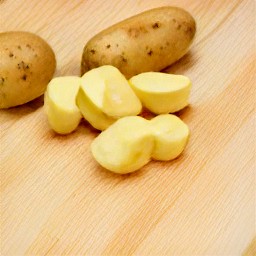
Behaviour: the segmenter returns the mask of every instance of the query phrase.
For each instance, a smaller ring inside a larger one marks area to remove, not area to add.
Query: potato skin
[[[83,74],[87,71],[93,68],[104,65],[112,65],[116,67],[128,78],[140,73],[150,71],[160,71],[176,61],[186,54],[193,40],[196,30],[196,24],[194,18],[186,11],[177,7],[164,6],[159,8],[152,9],[127,19],[108,28],[93,37],[84,47],[81,64],[81,73]]]
[[[55,54],[49,45],[41,38],[33,33],[18,31],[11,31],[9,32],[0,33],[0,57],[1,55],[0,64],[0,108],[7,108],[23,104],[36,98],[43,94],[55,71],[56,63]]]

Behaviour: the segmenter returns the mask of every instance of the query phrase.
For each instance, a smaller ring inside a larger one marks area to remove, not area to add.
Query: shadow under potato
[[[35,111],[41,107],[43,106],[44,102],[44,95],[42,95],[37,98],[31,101],[24,104],[13,107],[6,109],[2,109],[0,110],[1,112],[5,112],[5,114],[7,114],[15,116],[21,116],[29,114]]]
[[[120,174],[121,173],[116,173],[109,171],[105,168],[101,166],[97,163],[95,163],[96,167],[95,166],[96,170],[95,175],[96,173],[98,177],[105,181],[110,179],[111,183],[115,180],[118,182],[123,182],[128,179],[128,180],[137,179],[140,177],[144,176],[146,172],[150,171],[150,170],[149,166],[152,161],[150,161],[150,162],[138,170],[130,173]]]
[[[190,51],[186,54],[180,59],[171,65],[162,70],[162,72],[174,74],[179,74],[181,75],[190,69],[195,63],[195,56],[193,52],[191,51]]]

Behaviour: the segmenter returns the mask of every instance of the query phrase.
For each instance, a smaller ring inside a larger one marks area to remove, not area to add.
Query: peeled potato
[[[150,120],[137,116],[121,118],[104,131],[95,139],[91,145],[91,150],[94,157],[99,164],[105,168],[113,172],[123,174],[136,171],[146,164],[152,159],[166,161],[171,160],[179,156],[184,149],[187,143],[189,135],[189,129],[185,123],[175,115],[167,114],[160,115]]]
[[[124,117],[118,120],[112,125],[104,131],[95,139],[91,145],[91,150],[94,157],[100,165],[113,172],[122,174],[127,173],[133,172],[139,169],[150,161],[151,155],[154,145],[154,137],[151,130],[147,120],[141,117],[137,116],[131,117]]]
[[[45,94],[44,103],[44,108],[47,115],[48,119],[50,125],[53,130],[60,134],[66,134],[70,133],[76,129],[79,124],[82,117],[80,111],[76,105],[76,96],[79,89],[80,84],[81,80],[79,77],[71,76],[65,77],[58,77],[51,80],[47,87],[47,90]]]
[[[173,159],[177,157],[181,154],[185,147],[187,143],[189,135],[189,128],[181,119],[174,115],[167,114],[157,116],[150,120],[150,124],[155,138],[155,144],[154,149],[152,152],[152,158],[157,160],[168,161]]]
[[[172,113],[181,110],[189,104],[189,98],[191,86],[191,81],[186,77],[181,75],[177,75],[169,74],[158,72],[146,72],[140,74],[133,77],[129,80],[131,86],[145,107],[152,112],[156,114],[161,114]]]
[[[129,85],[128,81],[124,80],[121,82],[117,80],[106,80],[105,85],[105,89],[103,99],[103,112],[110,116],[117,117],[121,117],[125,116],[136,115],[140,113],[142,108],[142,105],[140,101]]]
[[[105,129],[117,119],[124,116],[136,115],[140,113],[142,106],[140,101],[130,86],[128,82],[118,69],[112,66],[102,66],[100,67],[89,71],[82,76],[82,81],[80,89],[77,96],[77,103],[85,119],[95,128],[101,130]]]
[[[111,117],[110,117],[103,112],[92,100],[87,94],[85,89],[83,88],[85,87],[80,87],[80,88],[77,95],[76,102],[84,118],[96,129],[100,130],[104,130],[107,128],[117,120]]]

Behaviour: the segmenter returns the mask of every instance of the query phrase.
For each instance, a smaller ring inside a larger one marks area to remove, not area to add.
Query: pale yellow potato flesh
[[[106,129],[107,128],[117,120],[111,117],[110,117],[103,112],[88,96],[85,90],[84,91],[84,87],[80,87],[76,99],[76,103],[80,110],[84,118],[96,129],[101,130],[101,131]]]
[[[141,168],[150,161],[151,158],[156,160],[167,161],[171,160],[179,156],[183,151],[187,143],[189,136],[189,128],[181,119],[174,115],[170,114],[162,114],[150,120],[145,119],[139,116],[127,117],[121,118],[104,131],[95,139],[91,145],[91,150],[94,157],[99,164],[108,170],[116,173],[123,174],[133,172]]]
[[[45,94],[44,101],[44,109],[48,118],[49,123],[51,128],[56,132],[60,134],[66,134],[70,133],[76,129],[79,124],[82,117],[80,111],[76,105],[76,96],[80,86],[81,80],[79,77],[71,76],[64,77],[57,77],[51,80],[47,87]]]
[[[140,101],[134,92],[130,87],[129,83],[121,72],[116,68],[110,65],[106,65],[98,68],[93,69],[86,73],[82,77],[82,87],[88,96],[94,104],[106,114],[110,116],[116,117],[120,117],[130,115],[136,115],[140,113],[142,106]]]
[[[137,116],[130,116],[128,117],[124,117],[118,120],[106,130],[101,133],[91,144],[91,150],[94,157],[99,164],[105,168],[111,171],[116,173],[123,174],[133,172],[141,168],[150,161],[152,152],[154,147],[154,136],[150,128],[149,121],[141,117]]]
[[[108,74],[107,73],[107,69],[103,67],[104,68],[101,68],[93,69],[83,75],[81,79],[81,87],[88,97],[93,103],[97,108],[102,110],[103,104],[103,98],[105,90],[105,78]]]
[[[189,129],[187,125],[178,117],[174,115],[170,114],[165,114],[157,116],[150,120],[151,128],[155,138],[155,144],[154,149],[152,152],[152,158],[156,160],[168,161],[173,159],[177,157],[181,154],[185,147],[187,143],[189,136]]]
[[[78,93],[77,99],[77,103],[85,119],[94,127],[100,130],[104,130],[117,119],[124,116],[129,116],[138,115],[142,108],[142,104],[130,86],[129,83],[116,67],[107,65],[89,71],[82,76],[81,81],[81,87]]]
[[[107,115],[115,117],[122,117],[126,116],[137,115],[141,112],[142,106],[142,105],[139,99],[131,88],[127,80],[125,82],[121,83],[117,80],[107,80],[105,83],[105,91],[103,99],[103,110]]]
[[[129,80],[131,86],[141,101],[143,106],[145,106],[147,109],[156,114],[164,114],[177,112],[185,107],[189,104],[189,98],[191,87],[191,81],[186,76],[170,74],[158,72],[146,72],[140,74],[133,77]]]

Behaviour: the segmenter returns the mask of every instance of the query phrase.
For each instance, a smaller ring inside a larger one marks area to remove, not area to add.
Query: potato
[[[81,79],[81,87],[77,96],[77,104],[86,120],[95,128],[101,130],[105,129],[116,120],[121,117],[137,115],[141,112],[142,106],[140,101],[130,86],[127,80],[116,67],[105,65],[86,72]]]
[[[185,76],[179,75],[170,74],[158,72],[147,72],[134,76],[129,80],[131,86],[143,104],[147,109],[156,114],[164,114],[176,112],[182,109],[188,105],[188,101],[190,93],[191,86],[191,82],[189,78]]]
[[[162,114],[164,115],[159,115],[150,120],[151,127],[155,138],[155,145],[151,157],[156,160],[168,161],[173,159],[177,157],[181,154],[185,147],[187,143],[189,135],[189,128],[181,119],[174,115],[170,114]]]
[[[56,62],[54,53],[50,46],[41,38],[38,36],[28,32],[15,31],[11,32],[0,33],[0,108],[7,108],[23,104],[36,98],[43,94],[55,71],[56,66]]]
[[[92,38],[84,47],[81,64],[81,72],[82,74],[91,69],[97,67],[104,65],[112,65],[116,67],[128,78],[143,72],[152,71],[160,71],[176,61],[186,54],[193,40],[196,30],[196,24],[194,18],[186,11],[177,7],[167,7],[152,9],[127,19],[104,30]]]
[[[57,77],[51,80],[47,87],[45,94],[44,101],[44,109],[47,116],[50,127],[56,132],[60,134],[67,134],[72,132],[76,129],[79,124],[82,117],[81,113],[76,104],[76,98],[80,85],[81,81],[81,77],[71,76],[66,76],[64,77]]]
[[[76,100],[77,105],[79,108],[85,120],[86,120],[96,129],[100,130],[104,130],[114,123],[117,119],[116,119],[105,114],[92,100],[87,94],[83,87],[81,86],[78,92]]]
[[[151,121],[139,116],[125,117],[119,119],[104,131],[92,142],[91,147],[92,154],[97,162],[102,166],[108,170],[116,173],[123,174],[133,172],[141,168],[152,159],[164,161],[172,160],[180,155],[184,149],[187,143],[189,135],[189,128],[181,119],[174,115],[168,114],[165,114],[154,117]]]
[[[117,79],[116,81],[107,80],[105,84],[105,92],[103,98],[103,110],[107,115],[118,118],[120,117],[127,116],[136,115],[140,113],[142,109],[142,105],[139,99],[131,88],[127,80],[122,83]]]
[[[91,145],[91,150],[94,157],[99,164],[109,170],[116,173],[123,174],[133,172],[139,169],[149,162],[151,158],[151,154],[153,150],[154,144],[154,137],[152,133],[149,125],[149,121],[141,117],[137,116],[131,116],[127,117],[124,117],[118,120],[106,130],[101,133],[93,142]]]

